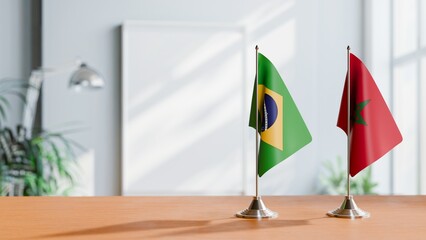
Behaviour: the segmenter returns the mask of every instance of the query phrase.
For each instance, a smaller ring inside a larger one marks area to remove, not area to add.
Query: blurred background
[[[3,95],[7,102],[1,126],[3,136],[6,128],[10,128],[16,136],[10,142],[25,149],[26,138],[41,154],[39,158],[31,156],[13,160],[13,172],[3,145],[2,166],[3,195],[10,195],[11,187],[21,195],[250,195],[254,193],[255,162],[254,151],[255,131],[248,127],[249,108],[255,71],[255,44],[274,63],[293,97],[313,137],[313,141],[291,157],[272,169],[260,179],[260,194],[267,195],[341,194],[344,189],[346,162],[346,136],[336,125],[346,70],[346,46],[350,45],[353,53],[362,59],[371,72],[396,120],[404,139],[402,143],[353,180],[355,194],[426,194],[426,127],[426,2],[419,0],[377,0],[373,1],[309,0],[234,0],[230,1],[158,0],[0,0],[0,80],[28,82],[33,69],[52,67],[57,73],[41,75],[42,82],[38,106],[35,110],[34,136],[20,136],[16,126],[23,123],[25,103],[17,94]],[[95,91],[73,91],[68,88],[73,69],[63,68],[76,59],[85,60],[103,79],[106,85]],[[41,128],[60,135],[60,139],[40,145]],[[21,178],[21,192],[11,185]],[[20,89],[26,94],[32,90],[24,85]],[[61,188],[67,178],[70,188]],[[29,168],[15,167],[27,162]],[[0,92],[8,88],[0,84]]]

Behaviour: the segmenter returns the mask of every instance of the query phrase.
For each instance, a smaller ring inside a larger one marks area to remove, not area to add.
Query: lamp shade
[[[96,71],[89,67],[84,63],[82,63],[78,68],[72,75],[70,79],[69,85],[71,88],[80,89],[80,88],[97,89],[102,88],[104,85],[104,81],[102,77]]]

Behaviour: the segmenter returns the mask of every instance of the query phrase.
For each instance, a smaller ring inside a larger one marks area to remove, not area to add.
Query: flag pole
[[[256,158],[256,170],[255,195],[252,200],[248,208],[239,212],[237,212],[235,216],[241,218],[254,218],[258,219],[267,218],[275,218],[279,215],[277,213],[272,211],[266,207],[261,198],[259,194],[258,181],[259,183],[259,176],[258,172],[259,166],[259,129],[258,124],[259,120],[258,115],[258,111],[256,114],[256,134],[255,132],[256,138],[256,152],[255,150]],[[256,53],[256,66],[255,85],[254,92],[256,99],[256,109],[259,109],[258,88],[258,52],[259,48],[257,44],[255,47]]]
[[[350,193],[350,168],[351,156],[350,152],[351,142],[351,85],[350,57],[350,47],[348,44],[347,49],[347,193],[343,202],[340,207],[332,211],[327,212],[327,215],[331,217],[348,218],[354,219],[359,218],[367,218],[371,215],[369,213],[364,211],[358,207],[354,200],[352,195]]]
[[[350,59],[350,47],[348,44],[347,49],[347,80],[348,78],[347,85],[347,197],[351,196],[350,195],[350,159],[351,155],[350,153],[351,125],[350,117],[351,113],[351,88]]]
[[[258,188],[259,176],[258,171],[259,165],[259,161],[258,157],[259,153],[259,130],[258,128],[259,124],[258,115],[260,114],[256,114],[256,141],[255,145],[256,147],[255,155],[256,153],[256,174],[255,172],[256,178],[256,190],[255,194],[256,198],[259,198],[259,192]],[[258,45],[255,46],[256,54],[256,67],[255,84],[256,104],[257,109],[259,107],[258,98],[258,49],[259,49]]]

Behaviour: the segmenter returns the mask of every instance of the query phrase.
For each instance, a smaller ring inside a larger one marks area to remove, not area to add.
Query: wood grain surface
[[[233,214],[249,206],[252,197],[222,197],[14,197],[0,197],[0,239],[268,239],[354,239],[358,240],[369,239],[426,239],[426,196],[355,196],[358,206],[371,213],[371,218],[352,220],[327,217],[324,213],[340,206],[343,196],[285,196],[263,197],[264,202],[270,209],[278,212],[280,217],[270,220],[251,220],[235,218]]]

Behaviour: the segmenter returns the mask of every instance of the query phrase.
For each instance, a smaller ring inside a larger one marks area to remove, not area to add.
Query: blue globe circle
[[[278,107],[276,103],[273,98],[270,95],[266,94],[264,96],[264,100],[261,112],[261,130],[262,132],[270,128],[275,122],[277,118],[278,114]]]

